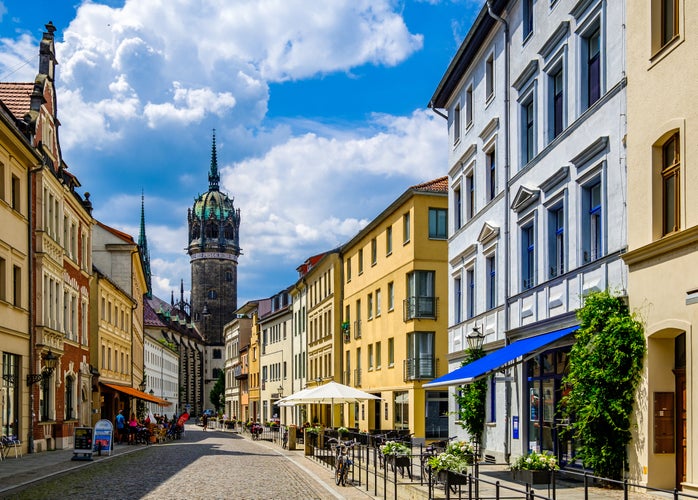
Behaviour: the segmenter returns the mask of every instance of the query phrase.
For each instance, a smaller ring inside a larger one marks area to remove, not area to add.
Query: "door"
[[[677,448],[676,453],[676,488],[681,490],[681,484],[686,481],[687,434],[686,429],[686,418],[687,414],[686,403],[686,382],[685,369],[675,369],[676,393],[676,439]]]

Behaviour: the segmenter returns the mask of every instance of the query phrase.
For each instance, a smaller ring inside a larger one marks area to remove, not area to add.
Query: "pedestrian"
[[[125,429],[126,425],[125,418],[123,414],[123,410],[119,410],[116,419],[117,439],[119,444],[123,444]]]
[[[205,431],[207,430],[208,416],[205,412],[202,417],[203,430]]]
[[[131,413],[131,416],[128,423],[129,431],[128,440],[129,444],[135,444],[138,422],[135,413]]]

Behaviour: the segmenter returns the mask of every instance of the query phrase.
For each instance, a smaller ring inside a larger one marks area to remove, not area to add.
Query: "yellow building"
[[[340,340],[341,306],[341,274],[342,264],[338,248],[326,253],[310,267],[304,277],[304,281],[307,287],[307,368],[308,366],[306,387],[314,387],[332,380],[341,382],[341,345]],[[331,405],[311,405],[308,417],[311,422],[334,427],[345,423],[338,405],[334,412]]]
[[[15,125],[15,119],[4,105],[0,105],[0,220],[0,304],[0,395],[0,434],[4,436],[17,436],[23,443],[24,452],[27,452],[27,433],[29,429],[29,390],[26,383],[26,376],[30,371],[30,346],[29,323],[30,298],[29,275],[29,231],[29,171],[40,162],[40,157]]]
[[[242,363],[247,362],[249,371],[248,380],[248,405],[249,419],[257,421],[261,421],[261,387],[260,358],[261,354],[260,339],[261,334],[260,327],[259,318],[271,311],[271,299],[262,299],[253,304],[255,305],[246,313],[251,315],[252,320],[249,347],[247,354],[241,350]]]
[[[698,126],[698,116],[693,82],[698,78],[698,39],[698,13],[691,2],[684,0],[653,0],[646,2],[627,2],[627,107],[628,129],[627,139],[628,169],[628,252],[623,256],[629,267],[629,294],[631,307],[643,317],[648,348],[644,376],[638,394],[633,441],[637,445],[630,447],[631,479],[654,487],[698,492],[698,455],[695,447],[698,442],[698,405],[695,372],[698,359],[698,342],[693,336],[694,325],[698,326],[698,222],[696,197],[698,193],[698,172],[691,165],[692,158],[698,158],[698,144],[693,133]]]
[[[380,397],[380,400],[362,402],[347,408],[350,426],[365,430],[402,430],[422,440],[441,436],[448,432],[447,415],[448,397],[446,391],[425,391],[421,385],[447,372],[448,283],[447,266],[447,228],[448,186],[446,176],[433,181],[411,187],[342,248],[344,289],[342,335],[343,382]]]

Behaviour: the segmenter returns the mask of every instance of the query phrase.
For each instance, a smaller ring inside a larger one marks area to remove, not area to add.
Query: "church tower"
[[[209,346],[224,346],[223,329],[224,325],[233,319],[237,306],[237,271],[238,257],[241,253],[239,241],[240,210],[234,208],[233,200],[219,190],[220,177],[218,171],[215,135],[215,129],[213,135],[210,170],[208,175],[209,187],[207,192],[197,197],[192,208],[188,210],[188,253],[190,257],[191,277],[190,314]]]

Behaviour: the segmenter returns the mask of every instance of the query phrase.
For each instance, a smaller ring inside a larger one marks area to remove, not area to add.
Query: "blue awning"
[[[517,358],[536,351],[545,346],[577,330],[580,326],[576,325],[556,331],[519,340],[455,370],[445,375],[423,385],[424,388],[458,385],[470,383],[478,378],[491,372]]]

